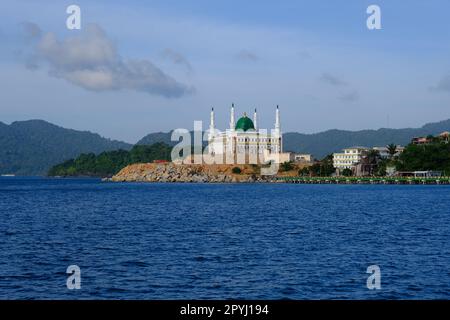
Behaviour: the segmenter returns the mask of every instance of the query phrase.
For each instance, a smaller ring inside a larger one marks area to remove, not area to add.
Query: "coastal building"
[[[336,173],[340,175],[344,169],[351,169],[356,176],[363,176],[371,173],[374,167],[376,167],[376,163],[368,163],[367,160],[368,160],[367,156],[371,150],[377,151],[381,159],[389,159],[391,156],[387,147],[374,147],[370,148],[362,147],[354,147],[345,149],[340,153],[333,153],[333,165],[336,169]],[[396,146],[396,152],[394,156],[400,155],[403,151],[404,147],[400,146]]]
[[[448,143],[450,141],[449,136],[450,138],[450,132],[446,131],[444,132],[443,132],[439,134],[439,138],[443,140],[444,142]]]
[[[299,154],[292,152],[283,152],[279,154],[269,153],[269,151],[265,149],[263,153],[265,161],[269,161],[276,156],[278,159],[279,163],[289,162],[302,163],[311,163],[312,161],[312,155],[310,154]]]
[[[397,176],[401,177],[405,177],[424,178],[430,178],[441,177],[442,175],[442,171],[424,170],[426,171],[401,171],[396,173]]]
[[[277,163],[292,162],[293,160],[293,154],[289,152],[277,153],[271,152],[271,151],[267,149],[263,149],[262,153],[262,157],[261,159],[266,162],[272,161],[273,162]]]
[[[428,137],[416,137],[412,139],[411,143],[414,144],[419,145],[423,144],[427,144],[431,142],[431,139]]]
[[[333,153],[333,165],[339,173],[346,169],[352,169],[356,164],[360,163],[362,158],[366,155],[369,149],[364,147],[354,147],[350,148],[343,149],[342,153]]]
[[[431,135],[430,135],[426,137],[416,137],[411,140],[411,143],[414,144],[418,145],[423,144],[428,144],[439,139],[441,141],[448,143],[450,140],[450,132],[446,131],[444,131],[435,137]]]
[[[390,156],[389,149],[386,147],[374,147],[371,149],[378,151],[382,159],[386,159],[390,158],[391,154]],[[404,148],[404,147],[397,145],[396,148],[396,152],[394,155],[394,156],[398,156],[403,152]]]
[[[313,160],[313,158],[311,154],[293,154],[293,160],[294,162],[305,163],[311,163]]]
[[[235,108],[233,103],[230,112],[230,117],[229,128],[223,132],[216,129],[215,120],[214,108],[212,108],[210,118],[210,125],[208,133],[208,155],[223,163],[261,163],[271,161],[278,163],[289,161],[290,157],[289,153],[283,153],[283,140],[280,122],[280,111],[278,106],[276,107],[274,128],[270,130],[263,130],[258,127],[257,122],[258,117],[256,108],[254,111],[253,120],[244,112],[242,116],[235,122]]]

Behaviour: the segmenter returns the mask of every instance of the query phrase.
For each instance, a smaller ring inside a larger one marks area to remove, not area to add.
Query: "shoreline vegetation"
[[[162,143],[156,143],[150,146],[144,145],[136,145],[129,151],[121,149],[113,151],[103,152],[97,155],[93,153],[81,154],[77,158],[68,160],[60,164],[54,166],[48,171],[48,176],[53,177],[76,177],[80,176],[91,177],[111,177],[127,166],[136,163],[145,163],[152,162],[156,160],[170,161],[170,157],[172,148],[166,144]]]
[[[15,121],[10,124],[0,123],[0,174],[14,174],[18,176],[46,176],[52,167],[71,159],[75,159],[82,154],[93,154],[98,155],[104,152],[123,150],[130,151],[134,145],[122,141],[114,140],[103,137],[96,133],[65,128],[42,120],[28,120],[24,121]],[[450,130],[450,119],[438,122],[428,123],[419,128],[399,129],[386,129],[353,131],[343,130],[329,130],[312,134],[304,134],[286,131],[283,135],[283,147],[285,151],[304,154],[312,154],[318,159],[322,159],[329,154],[351,146],[383,146],[391,143],[404,146],[410,142],[413,137],[425,137],[429,135],[437,135],[442,132]],[[150,146],[158,142],[164,143],[172,147],[178,142],[171,141],[171,131],[150,133],[138,141],[135,145],[141,145]],[[96,177],[101,176],[111,176],[119,171],[106,174],[88,174]],[[62,176],[77,174],[62,174]]]
[[[104,152],[97,155],[93,154],[81,154],[78,158],[69,160],[51,168],[47,176],[52,177],[100,177],[105,181],[122,182],[202,182],[209,183],[260,182],[282,183],[353,184],[450,184],[450,143],[438,137],[428,136],[429,143],[421,145],[410,143],[400,155],[394,157],[394,149],[390,158],[384,159],[375,154],[366,157],[367,165],[371,168],[370,175],[360,176],[352,176],[352,172],[348,169],[342,176],[336,176],[333,164],[333,155],[328,155],[323,159],[309,164],[303,163],[286,162],[281,164],[277,175],[271,176],[264,176],[260,174],[261,166],[254,164],[237,165],[177,164],[170,162],[171,151],[172,147],[163,143],[156,143],[150,146],[142,145],[136,145],[130,151],[122,150]],[[430,170],[443,172],[441,177],[410,177],[390,176],[386,174],[388,168],[394,168],[398,171],[411,171]]]

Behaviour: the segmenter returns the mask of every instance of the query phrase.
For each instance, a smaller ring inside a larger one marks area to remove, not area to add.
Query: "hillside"
[[[0,122],[0,174],[7,174],[12,173],[18,175],[45,175],[51,166],[76,157],[82,153],[98,153],[110,150],[123,149],[127,150],[133,147],[129,144],[104,138],[97,134],[86,131],[79,131],[60,127],[42,120],[31,120],[27,121],[18,121],[8,125]]]
[[[175,142],[171,141],[171,137],[172,131],[168,132],[161,132],[151,133],[147,135],[141,139],[135,144],[140,145],[151,145],[159,142],[167,144],[172,146],[176,144],[178,142]]]
[[[450,131],[450,119],[440,122],[427,124],[419,128],[391,129],[382,128],[377,130],[345,131],[346,130],[330,130],[316,134],[284,133],[284,150],[305,153],[310,153],[320,159],[333,152],[337,152],[343,148],[353,146],[364,146],[368,147],[379,146],[385,146],[391,143],[402,145],[407,145],[413,137],[419,136],[436,135],[444,131]]]
[[[98,154],[105,151],[120,150],[130,150],[132,145],[122,142],[104,138],[94,133],[63,128],[41,120],[16,121],[9,125],[0,122],[0,174],[13,173],[17,175],[45,175],[52,166],[77,157],[81,154],[93,153]],[[392,143],[403,145],[408,144],[412,137],[419,136],[436,135],[443,131],[450,131],[450,119],[440,122],[427,124],[420,128],[367,130],[357,131],[331,130],[314,134],[284,133],[284,150],[311,154],[320,159],[328,154],[349,146],[360,145],[369,147],[374,146],[382,146]],[[170,141],[171,132],[150,133],[136,144],[141,145],[151,145],[160,141],[172,147],[176,142]]]
[[[126,166],[137,163],[148,163],[157,160],[164,160],[169,161],[171,154],[171,147],[163,143],[156,143],[150,146],[144,145],[135,145],[130,151],[122,150],[103,152],[97,155],[92,153],[86,154],[82,154],[75,159],[71,159],[52,167],[47,174],[50,176],[79,176],[108,177],[114,175]]]
[[[429,170],[442,171],[446,177],[450,175],[450,144],[447,140],[436,137],[431,141],[433,142],[423,145],[410,144],[405,149],[393,163],[399,171],[406,171]]]
[[[427,124],[419,128],[391,129],[382,128],[377,130],[371,130],[351,131],[334,129],[314,134],[304,134],[292,132],[284,133],[283,137],[284,151],[291,151],[301,153],[309,153],[320,160],[330,153],[339,151],[343,148],[354,146],[364,146],[368,147],[379,146],[385,146],[391,143],[402,145],[407,145],[413,137],[418,136],[436,135],[444,131],[450,131],[450,119],[440,122]],[[136,144],[151,144],[157,142],[163,142],[173,146],[176,142],[170,141],[171,132],[165,133],[160,132],[148,134]]]

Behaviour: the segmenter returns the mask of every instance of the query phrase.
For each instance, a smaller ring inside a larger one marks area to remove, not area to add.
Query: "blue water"
[[[450,186],[241,184],[123,184],[104,183],[94,179],[0,178],[0,299],[229,299],[450,299]],[[69,290],[66,286],[66,268],[73,263],[81,268],[81,290]],[[381,290],[368,290],[366,268],[374,263],[381,268]]]

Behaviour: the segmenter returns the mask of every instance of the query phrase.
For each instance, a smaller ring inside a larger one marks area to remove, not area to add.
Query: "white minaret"
[[[283,149],[282,142],[282,137],[280,125],[280,121],[279,106],[277,105],[276,111],[275,128],[274,133],[277,139],[279,139],[279,143],[277,147],[276,148],[275,152],[281,153]]]
[[[215,126],[214,109],[213,107],[212,107],[210,115],[210,122],[208,138],[210,142],[214,136]]]
[[[256,107],[254,112],[253,119],[254,126],[256,131],[258,130],[257,121],[257,110]]]
[[[277,104],[276,113],[275,126],[275,130],[278,135],[281,133],[280,128],[280,118],[279,111],[279,107]]]
[[[231,111],[230,116],[230,130],[233,131],[234,131],[235,127],[235,114],[234,103],[232,103]]]
[[[213,142],[215,133],[214,109],[212,106],[210,117],[210,123],[208,135],[208,139],[209,145],[208,143],[209,153],[210,155],[214,155],[215,151]]]
[[[212,106],[210,117],[210,126],[209,128],[211,133],[213,132],[215,128],[214,113],[214,109]]]

